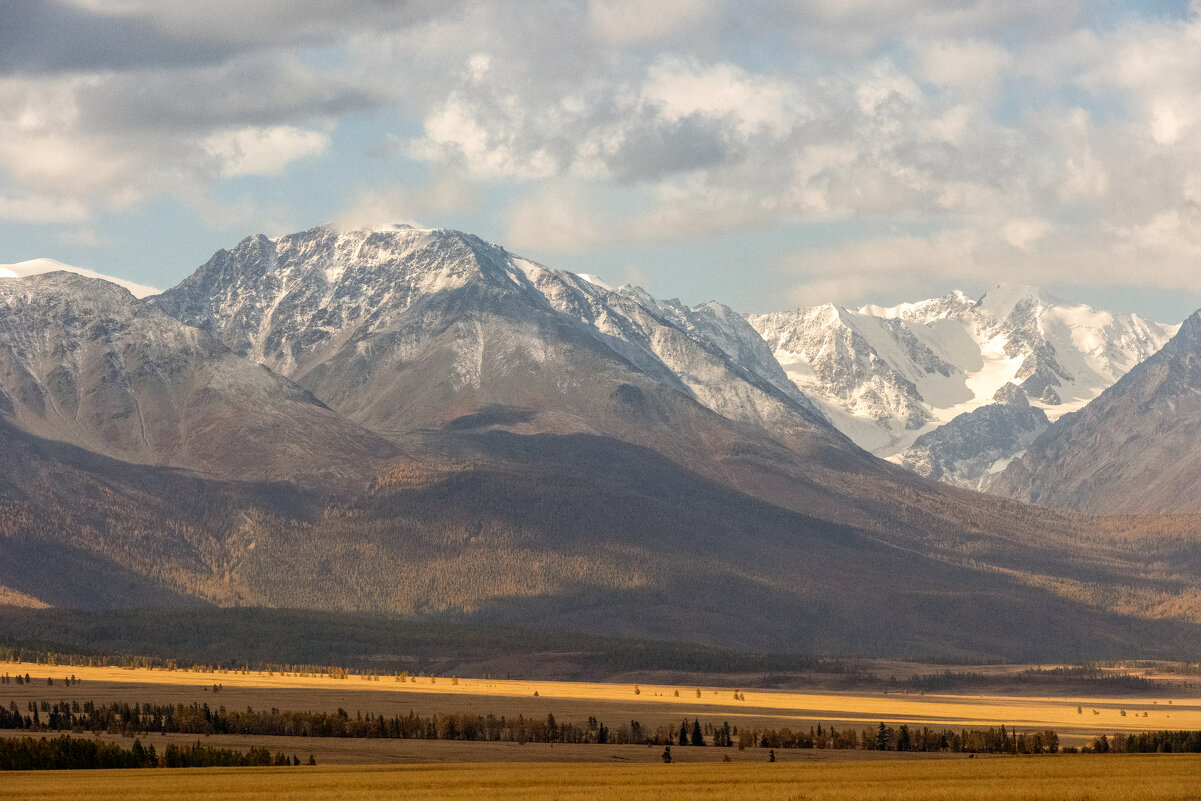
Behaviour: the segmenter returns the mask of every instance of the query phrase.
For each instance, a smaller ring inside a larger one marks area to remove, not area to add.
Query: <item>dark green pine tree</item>
[[[880,722],[876,735],[876,740],[875,744],[876,750],[888,750],[888,731],[883,722]]]
[[[678,742],[679,746],[688,746],[687,720],[685,718],[681,725],[678,738]]]
[[[693,746],[705,746],[704,736],[698,719],[694,720],[694,721],[691,733],[690,744]]]

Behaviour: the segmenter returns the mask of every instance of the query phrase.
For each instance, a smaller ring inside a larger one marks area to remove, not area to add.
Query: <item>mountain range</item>
[[[1081,408],[1135,366],[1159,350],[1178,327],[1145,321],[1133,314],[1113,314],[1063,302],[1033,287],[1001,284],[976,300],[956,291],[944,297],[887,308],[868,306],[855,310],[828,305],[747,318],[769,344],[788,375],[839,429],[867,451],[903,464],[927,476],[973,488],[985,488],[989,480],[1059,416]]]
[[[344,232],[327,227],[271,239],[256,235],[218,253],[178,286],[145,300],[94,277],[59,272],[0,279],[0,597],[26,606],[233,605],[392,613],[798,652],[1001,657],[1187,652],[1201,630],[1200,561],[1191,517],[1127,517],[1100,520],[981,494],[931,480],[864,450],[830,398],[797,378],[822,371],[848,386],[942,389],[888,396],[904,426],[885,416],[869,425],[923,447],[930,465],[956,474],[994,471],[1012,452],[970,444],[993,429],[1035,431],[1050,408],[1082,403],[1171,330],[1157,325],[1056,304],[1027,291],[992,292],[979,302],[961,296],[896,309],[744,318],[717,302],[693,307],[545,267],[466,233],[403,226]],[[903,378],[895,352],[920,365],[927,382]],[[1030,444],[1020,464],[1029,465],[1058,422]],[[1103,331],[1108,338],[1086,351],[1083,331]],[[874,325],[870,354],[854,339]]]

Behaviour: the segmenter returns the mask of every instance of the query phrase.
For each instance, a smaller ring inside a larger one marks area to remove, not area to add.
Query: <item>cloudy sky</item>
[[[820,303],[896,302],[960,289],[977,294],[1000,280],[1036,283],[1063,297],[1174,322],[1201,305],[1201,0],[760,0],[534,0],[485,2],[354,0],[0,0],[0,263],[44,256],[165,288],[249,233],[276,235],[330,222],[346,227],[405,221],[466,229],[549,265],[642,285],[657,295],[699,303],[715,297],[748,312]]]

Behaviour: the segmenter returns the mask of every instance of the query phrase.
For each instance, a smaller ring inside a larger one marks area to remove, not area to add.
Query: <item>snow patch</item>
[[[593,274],[581,273],[577,273],[578,277],[582,279],[589,284],[608,291],[613,291],[613,288],[601,279]]]

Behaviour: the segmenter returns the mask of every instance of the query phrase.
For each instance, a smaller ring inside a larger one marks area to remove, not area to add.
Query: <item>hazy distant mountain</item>
[[[1142,512],[1201,511],[1201,311],[1191,316],[1167,345],[1135,368],[1078,413],[1063,417],[1030,446],[1029,450],[989,484],[992,491],[1038,504],[1090,512]]]
[[[976,301],[957,291],[941,298],[887,308],[868,306],[855,310],[826,305],[792,312],[749,316],[750,323],[763,335],[791,379],[817,404],[827,418],[859,445],[880,456],[919,465],[929,461],[926,452],[906,454],[918,439],[959,418],[954,430],[944,436],[959,441],[978,420],[989,429],[969,437],[988,441],[988,452],[996,458],[990,465],[972,464],[962,476],[949,462],[938,471],[941,479],[974,487],[981,474],[1002,465],[1026,447],[1033,417],[1014,428],[1015,437],[1007,447],[999,438],[998,415],[959,417],[989,404],[1000,389],[1012,383],[1051,419],[1080,408],[1166,342],[1176,327],[1148,322],[1133,314],[1119,315],[1065,303],[1033,287],[1001,284]]]
[[[340,418],[295,384],[236,356],[217,341],[133,297],[126,289],[107,281],[66,272],[54,272],[16,279],[0,279],[0,414],[25,431],[129,462],[190,468],[241,479],[310,477],[332,482],[344,476],[370,476],[372,462],[390,455],[395,449],[380,438]]]

